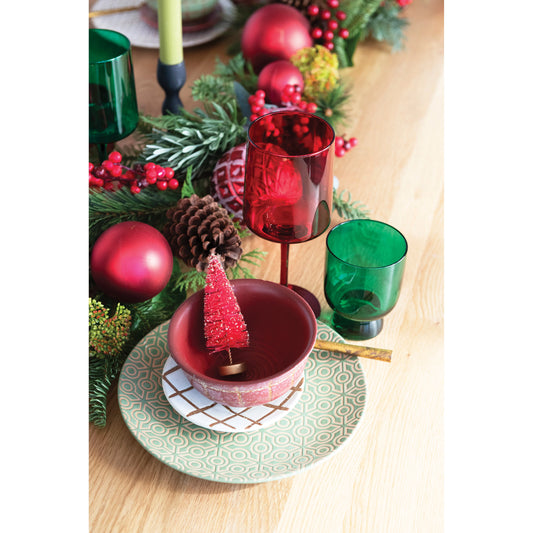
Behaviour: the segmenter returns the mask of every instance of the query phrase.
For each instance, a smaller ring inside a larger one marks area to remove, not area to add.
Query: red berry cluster
[[[335,155],[338,157],[344,157],[345,153],[353,148],[357,145],[358,141],[355,137],[351,138],[347,140],[344,136],[342,137],[336,137],[335,142]]]
[[[281,102],[282,106],[293,106],[297,107],[301,110],[311,113],[315,113],[317,111],[318,107],[316,103],[303,100],[301,94],[303,89],[298,85],[293,85],[287,84],[282,91],[282,98]],[[250,120],[253,121],[261,116],[272,112],[272,109],[265,108],[265,91],[261,90],[257,90],[256,92],[248,97],[248,101],[251,111]]]
[[[253,121],[257,119],[258,117],[268,113],[269,112],[265,107],[265,99],[266,95],[264,90],[259,89],[253,94],[248,97],[248,103],[250,104],[251,112],[250,120]]]
[[[290,106],[292,105],[297,107],[303,111],[306,111],[310,113],[315,113],[318,108],[317,104],[313,102],[308,102],[302,99],[302,89],[299,85],[295,84],[296,85],[287,84],[282,91],[282,95],[281,104],[285,106]]]
[[[161,190],[171,189],[173,190],[179,188],[179,182],[174,176],[174,170],[169,167],[162,167],[151,162],[145,164],[137,163],[131,169],[121,164],[122,156],[118,151],[113,151],[108,155],[108,159],[104,160],[101,165],[95,165],[89,161],[89,186],[98,187],[102,187],[107,190],[113,190],[125,186],[129,186],[131,193],[136,194],[140,192],[142,188],[155,184]]]
[[[296,137],[302,137],[308,133],[309,133],[309,126],[308,126],[310,119],[308,116],[303,115],[299,117],[298,123],[297,123],[292,126],[292,131]],[[264,136],[268,138],[269,137],[275,138],[280,136],[281,132],[279,128],[275,125],[273,117],[266,117],[264,125]]]
[[[316,4],[309,5],[307,9],[307,15],[311,23],[311,36],[316,43],[321,44],[331,51],[335,50],[333,40],[335,36],[345,39],[349,38],[349,30],[339,25],[347,18],[346,12],[339,10],[340,0],[326,0],[327,7],[321,7]]]

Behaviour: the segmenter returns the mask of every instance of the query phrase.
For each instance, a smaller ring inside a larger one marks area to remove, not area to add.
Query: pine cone
[[[166,214],[168,221],[163,230],[165,236],[169,242],[174,255],[182,259],[187,266],[195,267],[199,271],[203,271],[207,268],[209,257],[213,250],[222,258],[224,268],[234,267],[242,255],[241,240],[233,223],[226,210],[219,205],[209,194],[201,198],[194,193],[190,198],[182,198],[175,207],[168,210]]]

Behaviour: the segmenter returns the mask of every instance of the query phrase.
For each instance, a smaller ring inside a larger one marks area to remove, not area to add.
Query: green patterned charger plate
[[[314,349],[305,368],[305,385],[299,402],[286,416],[267,428],[250,433],[222,433],[198,426],[181,416],[170,406],[162,387],[163,368],[170,354],[167,345],[168,320],[148,334],[132,351],[123,366],[118,383],[118,401],[124,421],[138,442],[157,459],[179,471],[198,478],[227,483],[258,483],[284,478],[316,465],[328,458],[349,440],[362,416],[366,400],[366,385],[364,373],[358,358]],[[342,338],[328,326],[318,322],[318,339],[343,342]]]

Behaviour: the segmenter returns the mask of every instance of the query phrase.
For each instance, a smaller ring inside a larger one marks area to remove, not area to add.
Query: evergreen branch
[[[134,196],[126,187],[115,191],[109,191],[102,189],[90,192],[89,197],[89,245],[92,246],[100,234],[106,229],[117,223],[129,220],[134,220],[147,223],[159,229],[163,227],[166,220],[165,214],[168,208],[172,207],[179,201],[181,194],[180,189],[161,191],[155,187],[147,187]]]
[[[229,269],[231,279],[238,279],[242,278],[249,279],[253,279],[254,277],[249,268],[241,263],[247,263],[255,266],[259,266],[261,261],[265,258],[267,252],[259,250],[253,250],[242,255],[235,267]],[[205,287],[206,277],[206,273],[193,269],[184,272],[175,284],[176,289],[189,293],[193,293]]]
[[[186,177],[182,185],[181,190],[182,188],[181,198],[184,198],[189,197],[196,193],[196,192],[192,183],[192,167],[188,167]]]
[[[353,57],[357,44],[360,40],[361,36],[370,20],[372,16],[381,5],[382,0],[348,0],[343,3],[343,10],[348,15],[342,25],[349,30],[349,37],[346,39],[341,39],[337,37],[334,39],[335,51],[338,57],[340,68],[353,66]]]
[[[193,98],[198,101],[202,101],[206,108],[214,102],[222,106],[227,104],[234,96],[232,93],[232,83],[214,75],[201,75],[193,84],[191,93]]]
[[[351,36],[358,35],[366,26],[372,16],[380,6],[383,0],[349,0],[344,2],[343,3],[343,10],[347,15],[343,25],[345,27],[349,30]]]
[[[179,114],[174,114],[168,113],[158,116],[140,115],[139,126],[144,131],[145,135],[150,135],[153,128],[168,131],[179,131],[180,127],[187,126],[198,126],[201,122],[205,112],[197,108],[193,113],[184,109],[183,108]]]
[[[408,20],[400,16],[404,10],[393,0],[386,0],[373,15],[365,28],[361,38],[363,39],[371,37],[380,42],[386,42],[392,46],[393,53],[403,48],[405,39],[404,30],[409,23]]]
[[[168,115],[157,118],[151,118],[147,117],[143,119],[153,126],[152,132],[147,136],[148,141],[143,154],[145,160],[172,167],[176,173],[182,172],[188,167],[192,167],[192,174],[193,178],[205,173],[210,173],[218,160],[226,151],[246,140],[246,132],[244,128],[246,118],[239,117],[236,101],[230,100],[224,108],[214,101],[209,112],[197,109],[194,114],[186,113],[179,115]]]
[[[235,81],[239,83],[250,93],[255,92],[257,85],[258,76],[254,72],[253,68],[250,62],[246,61],[241,51],[229,59],[228,63],[224,63],[217,57],[214,71],[214,75],[231,84]]]
[[[121,357],[110,357],[103,359],[93,357],[89,359],[89,421],[100,427],[104,427],[106,423],[107,405],[107,398],[110,387],[117,376],[126,357]]]
[[[193,293],[205,287],[206,273],[192,269],[182,274],[182,275],[177,281],[175,286],[179,290],[189,293]]]
[[[107,398],[110,387],[119,374],[122,367],[129,354],[142,339],[146,335],[156,327],[170,318],[178,307],[185,299],[187,293],[176,287],[176,281],[182,275],[178,261],[174,261],[172,276],[166,287],[157,295],[147,301],[133,304],[122,304],[129,311],[132,319],[129,335],[124,344],[120,353],[110,357],[101,358],[89,357],[89,420],[99,427],[105,426],[106,422]],[[103,295],[99,295],[98,300],[108,307],[115,305],[115,301],[109,299]]]
[[[242,255],[235,267],[231,268],[230,271],[232,279],[237,279],[242,278],[249,279],[253,279],[254,277],[249,268],[241,264],[242,262],[250,264],[254,266],[259,266],[261,261],[265,259],[267,252],[259,250],[252,250]]]
[[[235,218],[235,216],[231,214],[229,214],[229,215],[236,230],[238,234],[241,239],[241,241],[246,237],[252,234],[251,233],[251,232],[247,226],[243,225],[241,221]]]
[[[369,212],[368,208],[358,201],[352,201],[351,193],[347,190],[342,190],[339,194],[335,188],[333,194],[333,206],[334,208],[340,216],[346,219],[350,219],[369,218]]]
[[[330,91],[322,94],[315,101],[318,107],[315,114],[328,121],[334,126],[344,122],[346,118],[346,105],[350,98],[350,92],[348,87],[341,81]]]

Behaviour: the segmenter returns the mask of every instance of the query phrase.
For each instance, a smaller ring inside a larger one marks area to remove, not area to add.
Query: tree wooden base
[[[223,365],[219,367],[219,374],[225,377],[230,375],[234,375],[242,373],[246,370],[246,364],[242,362],[240,363],[235,363],[227,365]]]

